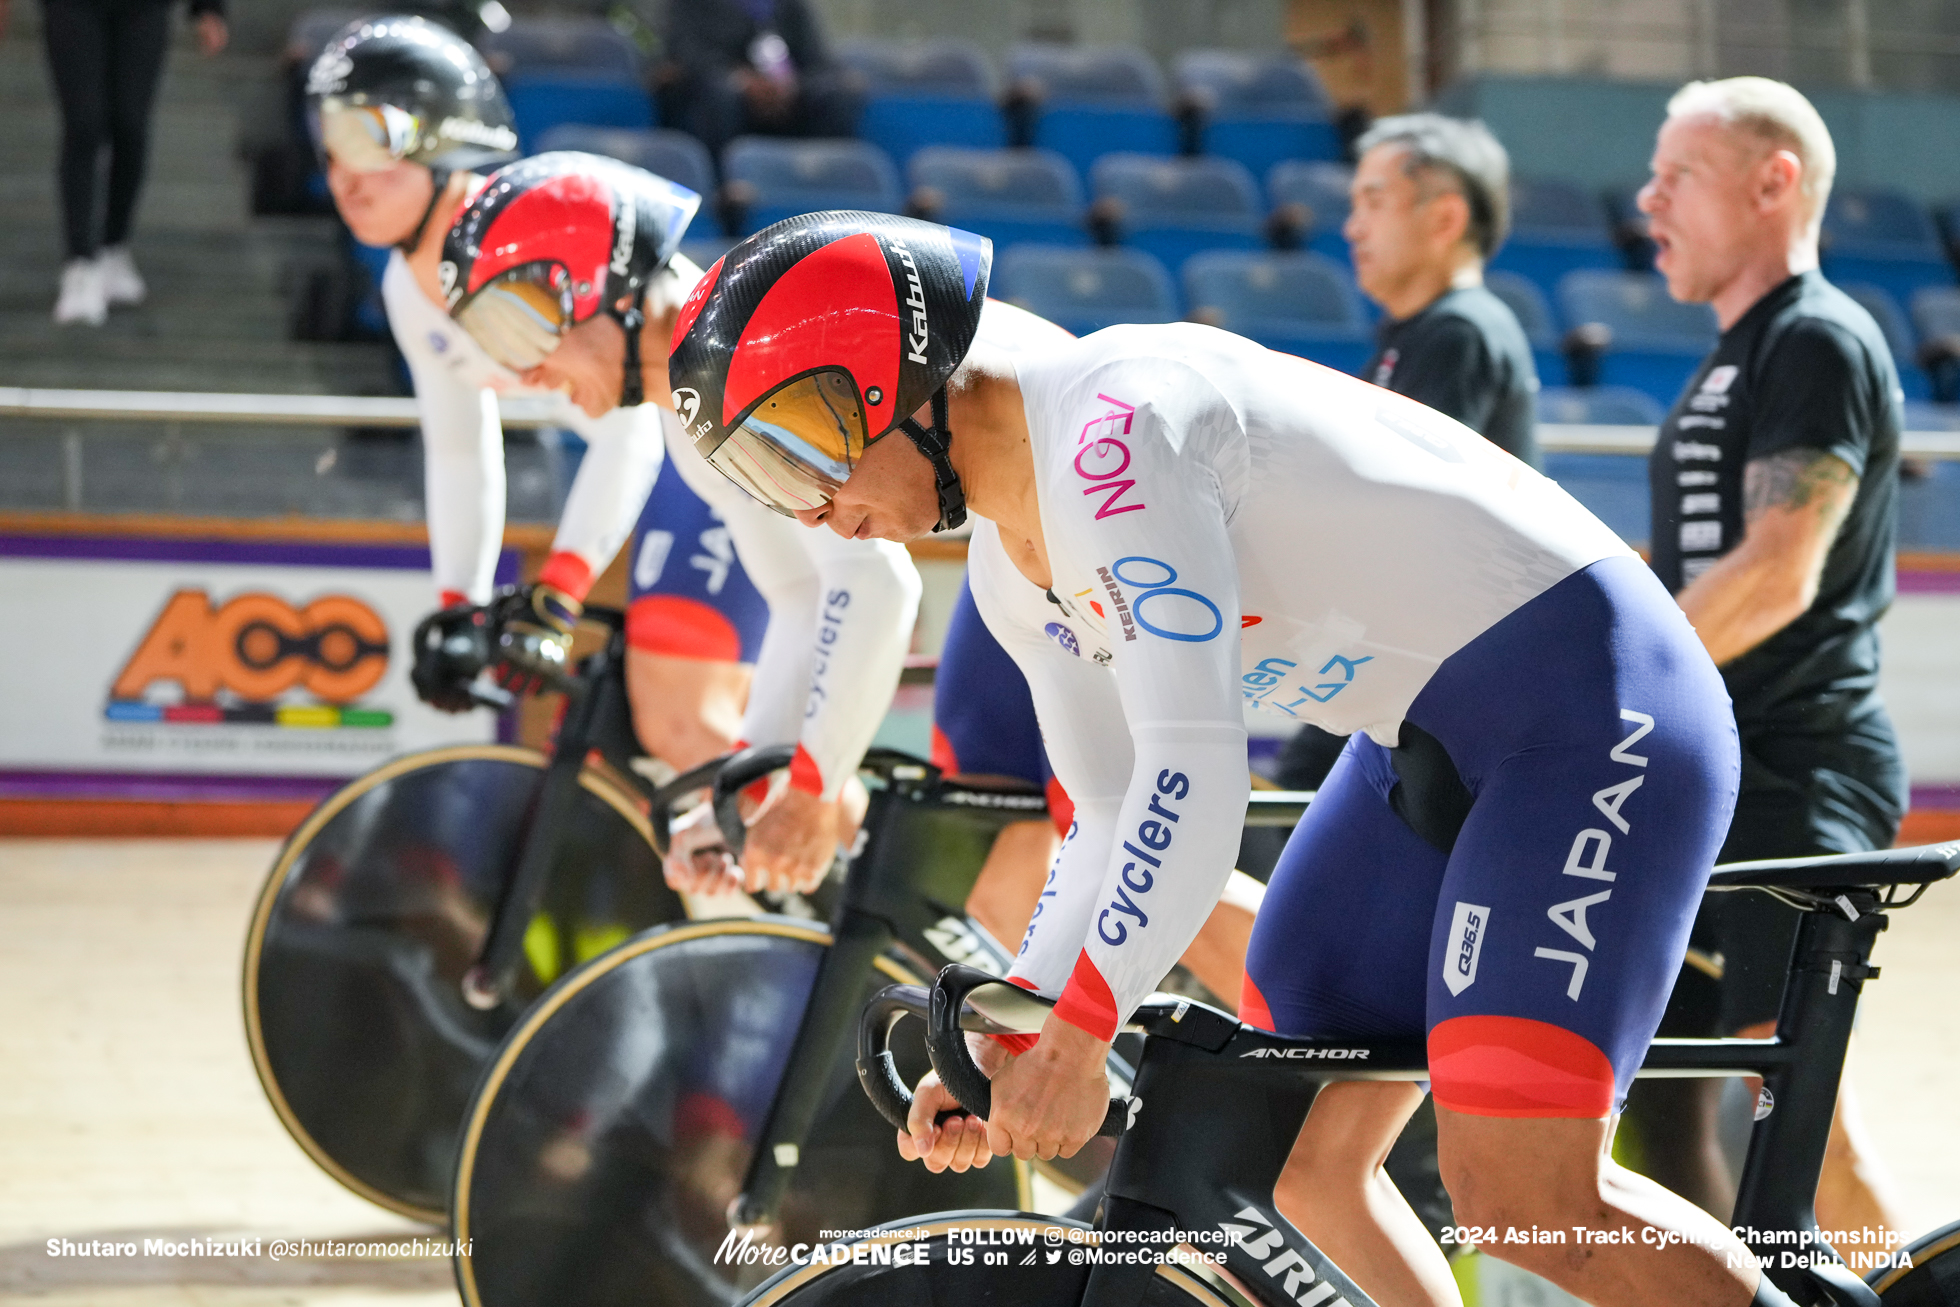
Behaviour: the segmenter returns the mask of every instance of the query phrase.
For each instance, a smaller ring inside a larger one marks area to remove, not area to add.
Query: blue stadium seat
[[[1145,100],[1161,105],[1165,96],[1164,80],[1152,59],[1140,48],[1119,46],[1077,46],[1041,43],[1027,43],[1014,46],[1007,55],[1006,70],[1009,81],[1033,80],[1048,99],[1074,101],[1110,101]]]
[[[1564,320],[1575,327],[1599,323],[1611,334],[1600,359],[1600,384],[1635,386],[1665,405],[1671,405],[1703,357],[1715,346],[1718,334],[1713,311],[1704,305],[1678,303],[1669,296],[1663,279],[1654,274],[1582,270],[1567,273],[1558,284],[1557,297]]]
[[[694,190],[708,200],[715,189],[713,161],[705,146],[691,134],[669,129],[627,129],[565,123],[543,134],[536,142],[536,152],[571,150],[607,156],[632,164]]]
[[[1910,301],[1911,318],[1919,339],[1930,354],[1944,355],[1944,359],[1928,358],[1927,363],[1934,398],[1948,403],[1960,397],[1960,288],[1931,287],[1916,291]]]
[[[482,42],[486,60],[506,83],[511,76],[541,74],[606,78],[638,84],[643,73],[640,52],[631,40],[598,17],[536,17],[514,19],[503,32],[487,34]]]
[[[896,212],[903,206],[898,176],[888,156],[874,145],[854,139],[817,139],[797,140],[743,136],[729,143],[723,154],[723,177],[732,185],[739,182],[754,189],[740,231],[729,234],[743,237],[785,218],[819,210],[844,209]]]
[[[1085,205],[1080,182],[1073,167],[1062,156],[1046,150],[978,150],[934,146],[915,154],[907,171],[917,199],[929,190],[933,220],[989,237],[998,248],[1022,242],[1053,245],[1087,245],[1088,235],[1084,222]]]
[[[991,98],[996,94],[995,79],[982,48],[973,42],[955,39],[891,40],[856,38],[838,42],[834,53],[839,63],[860,73],[872,94],[884,92]]]
[[[1276,165],[1267,173],[1266,186],[1269,201],[1274,208],[1296,203],[1306,206],[1312,219],[1307,244],[1310,249],[1343,263],[1351,263],[1351,255],[1341,229],[1350,211],[1349,187],[1354,173],[1351,168],[1338,163],[1288,161]]]
[[[1255,250],[1264,245],[1257,184],[1245,167],[1229,159],[1113,153],[1098,159],[1091,171],[1091,187],[1097,199],[1121,203],[1121,243],[1146,251],[1174,270],[1199,251],[1221,248]]]
[[[1117,323],[1164,323],[1178,318],[1177,295],[1162,263],[1140,251],[1120,248],[1082,249],[1020,244],[997,256],[992,283],[993,294],[1022,306],[1080,336]]]
[[[1217,251],[1196,255],[1183,266],[1183,281],[1193,316],[1250,338],[1269,348],[1313,360],[1351,375],[1358,373],[1375,347],[1367,316],[1349,273],[1333,261],[1309,252],[1263,252]]]
[[[1625,386],[1604,385],[1584,388],[1550,386],[1541,388],[1536,403],[1538,422],[1548,424],[1657,425],[1665,416],[1666,409],[1648,393]]]
[[[1559,348],[1559,333],[1556,318],[1548,299],[1536,283],[1515,273],[1491,270],[1485,274],[1485,286],[1511,308],[1524,330],[1533,353],[1534,365],[1541,384],[1556,384],[1565,378],[1565,363]]]
[[[1930,396],[1930,382],[1918,364],[1916,343],[1906,316],[1893,296],[1881,287],[1867,282],[1847,282],[1838,287],[1868,311],[1881,329],[1894,360],[1906,399],[1922,400]]]
[[[1006,64],[1009,81],[1035,89],[1042,101],[1032,144],[1059,152],[1085,174],[1097,156],[1114,151],[1169,154],[1179,151],[1178,125],[1164,109],[1165,85],[1155,65],[1142,50],[1128,47],[1081,47],[1025,43],[1011,48]]]
[[[620,81],[608,76],[544,73],[516,74],[504,81],[520,140],[528,146],[544,138],[557,126],[574,124],[631,129],[647,129],[655,122],[655,111],[648,94],[635,82]]]
[[[1511,233],[1490,263],[1491,268],[1518,273],[1550,292],[1565,274],[1580,269],[1618,269],[1623,261],[1612,241],[1603,203],[1579,186],[1563,181],[1512,179]]]
[[[1928,210],[1904,194],[1881,190],[1834,190],[1828,202],[1823,225],[1823,271],[1834,283],[1867,282],[1883,288],[1900,302],[1909,302],[1916,291],[1928,287],[1952,287],[1956,279]]]
[[[995,149],[1006,144],[1005,127],[998,108],[993,76],[982,51],[974,43],[949,39],[907,42],[859,39],[839,45],[837,58],[864,78],[867,98],[857,134],[884,149],[902,169],[918,150],[935,144]]]
[[[1327,96],[1311,66],[1293,55],[1268,56],[1221,50],[1197,50],[1179,55],[1173,71],[1179,90],[1203,103],[1203,153],[1236,160],[1261,177],[1275,164],[1286,159],[1337,160],[1342,146],[1331,121]]]
[[[1903,431],[1960,432],[1960,405],[1909,400],[1904,404]]]

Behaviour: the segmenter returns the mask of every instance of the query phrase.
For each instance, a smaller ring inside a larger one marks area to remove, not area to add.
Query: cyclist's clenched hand
[[[1045,1160],[1073,1156],[1099,1129],[1107,1113],[1110,1091],[1104,1068],[1110,1045],[1051,1013],[1044,1025],[1039,1042],[996,1074],[992,1081],[992,1111],[987,1126],[989,1146],[996,1155]]]
[[[938,1173],[950,1169],[959,1172],[989,1164],[994,1156],[988,1147],[986,1124],[977,1118],[958,1114],[935,1126],[935,1119],[940,1112],[958,1109],[960,1105],[934,1072],[928,1072],[918,1084],[908,1119],[909,1132],[897,1133],[898,1152],[908,1161],[922,1161],[931,1172]]]
[[[742,860],[748,891],[805,892],[822,881],[837,854],[840,830],[839,805],[791,787],[780,792],[750,827]]]
[[[662,866],[668,886],[681,893],[709,896],[736,892],[742,888],[742,868],[734,862],[710,803],[702,803],[674,823],[671,830],[668,856]]]

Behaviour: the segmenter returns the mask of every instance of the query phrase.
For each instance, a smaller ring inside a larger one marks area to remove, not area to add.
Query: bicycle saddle
[[[1726,864],[1716,869],[1709,882],[1711,888],[1841,889],[1855,887],[1878,889],[1898,885],[1929,884],[1952,877],[1960,868],[1960,842],[1828,856],[1762,860]]]

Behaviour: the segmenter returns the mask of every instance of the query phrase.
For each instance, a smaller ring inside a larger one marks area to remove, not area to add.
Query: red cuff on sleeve
[[[1101,1040],[1114,1040],[1118,1024],[1116,1004],[1111,989],[1085,951],[1079,955],[1071,976],[1055,1007],[1056,1015]]]
[[[582,603],[592,586],[594,579],[591,567],[576,553],[561,550],[552,552],[542,566],[537,578],[539,583],[549,585]]]
[[[1024,1054],[1038,1043],[1040,1036],[1038,1031],[1034,1033],[1007,1033],[993,1034],[988,1036],[1017,1056]],[[1025,978],[1009,976],[1007,980],[1014,985],[1030,991],[1036,991],[1036,986]]]
[[[823,796],[824,786],[822,774],[814,759],[799,742],[789,768],[789,783],[791,787],[818,797]]]
[[[468,603],[468,596],[458,590],[444,589],[439,592],[439,604],[441,608],[446,609],[462,606]]]

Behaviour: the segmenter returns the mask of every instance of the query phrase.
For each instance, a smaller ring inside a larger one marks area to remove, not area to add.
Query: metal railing
[[[125,391],[0,387],[0,416],[72,421],[93,420],[284,424],[324,427],[413,427],[419,424],[414,399],[313,395],[266,395],[202,392]],[[1641,455],[1652,448],[1657,428],[1641,425],[1540,424],[1537,428],[1541,447],[1548,452]],[[512,427],[554,425],[560,408],[555,398],[508,397],[499,400],[504,422]],[[1960,461],[1960,432],[1914,431],[1904,434],[1901,453],[1909,457]]]

